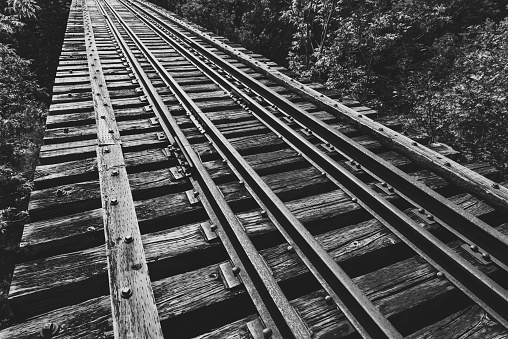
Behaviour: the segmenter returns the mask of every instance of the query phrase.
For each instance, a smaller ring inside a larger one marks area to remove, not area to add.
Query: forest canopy
[[[321,82],[347,96],[379,110],[380,114],[399,116],[406,122],[406,128],[428,133],[432,140],[449,143],[461,151],[465,161],[485,160],[495,164],[506,173],[508,169],[508,111],[506,98],[508,82],[508,10],[505,0],[254,0],[153,0],[151,1],[213,31],[229,38],[288,67],[300,76]]]

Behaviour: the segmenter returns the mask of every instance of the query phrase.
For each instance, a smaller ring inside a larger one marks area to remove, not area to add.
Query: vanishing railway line
[[[404,338],[499,338],[508,336],[507,250],[508,246],[508,193],[493,167],[477,163],[465,167],[449,159],[456,153],[445,145],[424,146],[425,136],[406,137],[395,131],[401,127],[397,121],[376,122],[375,112],[352,101],[338,102],[321,85],[296,82],[281,67],[198,28],[149,3],[136,0],[73,0],[45,138],[29,209],[31,220],[25,228],[8,300],[21,323],[0,332],[0,338],[54,337],[59,338]]]

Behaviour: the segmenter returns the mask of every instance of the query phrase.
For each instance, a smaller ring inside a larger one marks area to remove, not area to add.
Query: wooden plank
[[[90,78],[92,89],[96,117],[98,145],[96,149],[102,206],[108,269],[109,286],[112,312],[114,337],[118,339],[123,338],[163,338],[159,317],[154,298],[136,213],[133,198],[125,165],[119,132],[108,91],[105,85],[108,78],[102,71],[91,22],[89,18],[84,20],[85,32],[89,33],[87,49],[89,72],[95,76]],[[88,1],[83,11],[88,10],[87,6],[96,6],[95,1]],[[96,13],[96,20],[104,19]],[[123,77],[119,75],[113,77]]]
[[[70,282],[75,285],[80,279],[76,280],[79,275],[82,281],[93,277],[70,272],[79,267],[80,273],[87,266],[86,261],[78,265],[73,261],[81,256],[78,256],[71,260],[66,272],[72,276],[72,280],[65,280],[57,271],[50,268],[57,263],[60,270],[64,262],[68,262],[67,255],[63,255],[43,261],[43,266],[34,266],[30,263],[18,265],[14,275],[10,298],[17,303],[29,304],[35,301],[31,295],[38,289],[44,290],[43,286],[46,285],[56,292],[56,296],[61,294],[57,291]],[[309,227],[319,227],[322,231],[329,227],[335,227],[335,222],[348,223],[361,220],[362,216],[361,209],[358,204],[352,202],[348,196],[339,191],[332,191],[308,198],[302,198],[289,201],[287,205],[299,219]],[[177,204],[175,200],[168,203],[156,198],[152,203],[143,202],[146,207],[139,206],[139,217],[146,220],[146,218],[153,219],[157,218],[157,213],[150,212],[151,206],[157,206],[162,214],[174,214],[177,210],[180,214],[185,207],[193,209],[187,202]],[[250,234],[261,234],[275,231],[266,218],[260,215],[259,211],[241,213],[239,217]],[[241,191],[235,190],[233,185],[220,185],[228,201],[249,198]],[[45,278],[36,283],[32,277],[34,274]],[[37,310],[41,307],[47,307],[47,305],[32,305],[31,310]],[[159,208],[165,204],[173,207],[172,211],[167,208]],[[394,243],[391,241],[381,246],[389,245]],[[38,272],[39,268],[47,273]],[[85,272],[91,272],[94,270],[86,269]],[[72,224],[68,224],[68,228],[72,229]],[[374,236],[380,231],[375,230]],[[82,253],[81,258],[87,258]],[[352,234],[359,235],[356,231]],[[388,199],[394,200],[393,196]],[[280,250],[284,252],[284,247]],[[181,198],[186,200],[185,196]],[[66,300],[70,297],[66,296]]]
[[[448,295],[454,294],[454,288],[446,280],[436,278],[435,271],[417,257],[411,258],[374,272],[353,279],[368,292],[370,296],[385,314],[396,320],[397,315],[404,322],[421,323],[419,317],[414,316],[415,300],[408,295],[419,295],[424,302],[437,302],[437,306],[450,305]],[[164,326],[170,326],[173,334],[189,329],[188,324],[178,324],[181,315],[224,300],[237,298],[246,292],[242,290],[230,291],[224,289],[222,283],[213,278],[217,268],[213,264],[193,272],[185,273],[154,282],[154,293]],[[47,318],[65,325],[66,331],[62,334],[62,338],[73,338],[79,330],[86,338],[89,333],[96,334],[95,328],[100,328],[103,334],[111,329],[105,311],[100,311],[106,307],[105,298],[98,297],[82,304],[58,310],[32,319],[24,326],[14,326],[0,333],[16,334],[17,338],[26,338],[33,333],[33,328]],[[324,294],[321,290],[295,298],[292,302],[313,332],[315,337],[340,337],[352,334],[353,330],[336,308],[324,306]],[[239,321],[212,332],[200,338],[228,338],[233,337],[249,338],[239,325],[243,320],[244,314],[238,313]],[[482,323],[486,331],[506,331],[490,320]],[[168,293],[171,286],[179,286],[178,293]],[[90,319],[86,322],[77,322],[76,319]],[[492,271],[492,266],[483,270]],[[199,323],[194,323],[194,327],[199,327]],[[88,311],[94,308],[95,312]]]

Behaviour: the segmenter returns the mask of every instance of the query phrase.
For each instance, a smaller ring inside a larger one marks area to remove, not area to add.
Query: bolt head
[[[478,250],[478,246],[474,244],[471,244],[470,247],[471,250],[475,252],[479,251]]]
[[[270,328],[267,328],[263,329],[263,334],[264,338],[270,338],[272,335],[272,330]]]
[[[444,273],[442,272],[437,272],[436,275],[439,279],[440,278],[444,277]]]
[[[131,297],[132,295],[132,291],[130,287],[123,287],[121,291],[121,296],[122,298],[127,299]]]
[[[134,239],[132,235],[128,235],[124,237],[124,242],[128,244],[133,242]]]
[[[382,182],[381,184],[382,185],[380,186],[387,187],[387,183],[386,182]]]
[[[106,153],[110,153],[110,149],[109,148],[105,148],[104,151]]]
[[[332,305],[334,303],[333,298],[329,295],[328,295],[324,298],[325,302],[329,305]]]
[[[484,253],[481,254],[483,258],[483,259],[488,260],[490,260],[490,256],[489,254],[484,252]]]
[[[114,172],[113,170],[111,174],[113,177],[118,176],[119,176],[119,171],[117,170],[114,170]]]
[[[210,228],[212,231],[216,231],[218,227],[216,224],[212,224],[211,223]]]
[[[232,269],[232,273],[235,275],[238,275],[239,274],[241,270],[238,266],[234,266]]]
[[[498,189],[500,188],[500,185],[496,183],[495,182],[492,186],[493,188]]]
[[[426,211],[422,208],[419,208],[418,211],[420,214],[424,214],[425,212]]]
[[[387,188],[389,192],[393,192],[394,190],[394,188],[390,186],[387,187],[389,188]]]
[[[57,323],[49,322],[44,324],[39,333],[42,338],[50,338],[57,334],[59,331],[60,327]]]
[[[434,220],[434,216],[430,214],[428,214],[427,217],[429,220]]]
[[[112,198],[110,201],[111,205],[117,205],[118,204],[118,200],[116,198]]]
[[[287,251],[289,252],[293,252],[294,251],[294,247],[290,245],[287,246]]]

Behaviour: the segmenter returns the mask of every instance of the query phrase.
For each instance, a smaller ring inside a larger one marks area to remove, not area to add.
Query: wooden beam
[[[120,136],[111,101],[106,85],[106,78],[102,70],[99,55],[94,37],[91,16],[95,14],[94,22],[104,20],[97,11],[89,11],[88,6],[95,7],[95,1],[88,0],[83,7],[88,62],[97,130],[98,145],[96,148],[103,216],[113,323],[113,330],[115,338],[163,338],[159,317],[153,293],[137,218],[123,154]]]

